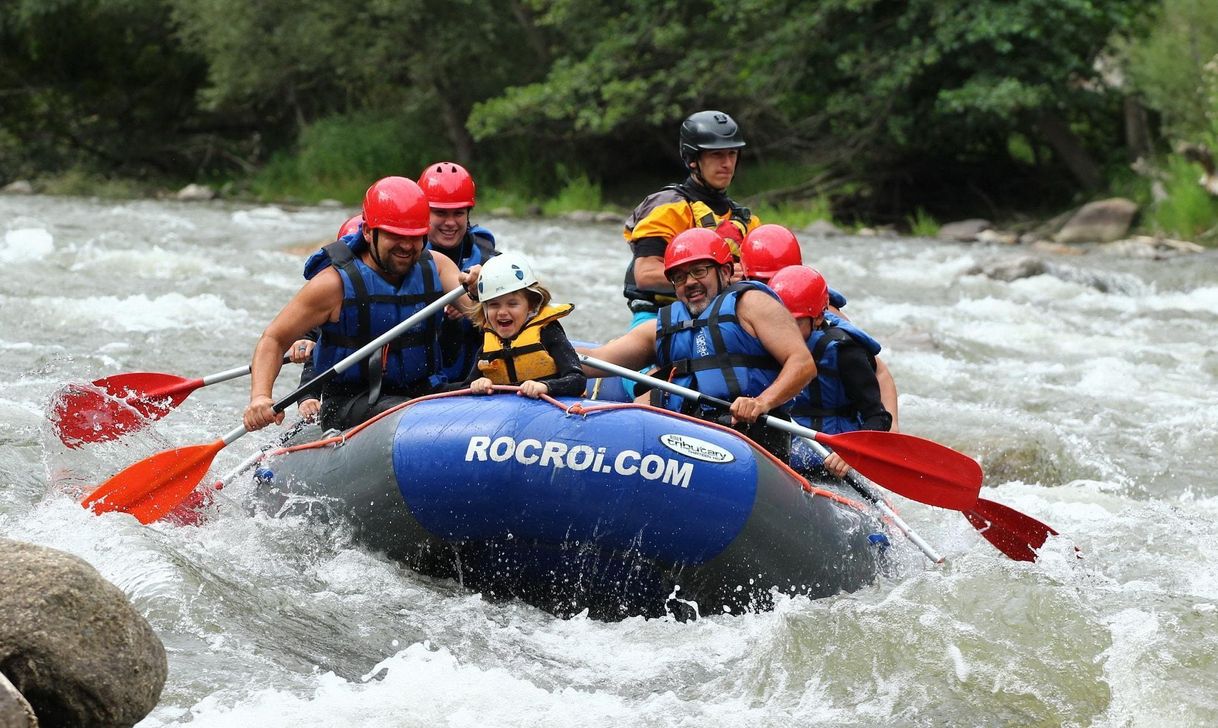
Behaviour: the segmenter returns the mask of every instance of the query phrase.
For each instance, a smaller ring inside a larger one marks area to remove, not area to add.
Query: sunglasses
[[[686,271],[677,271],[670,274],[668,279],[674,287],[680,287],[691,277],[696,280],[702,280],[716,267],[712,265],[706,264],[692,267]]]

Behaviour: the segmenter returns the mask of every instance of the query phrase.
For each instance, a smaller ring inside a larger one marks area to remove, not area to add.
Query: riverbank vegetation
[[[726,109],[743,124],[750,144],[732,193],[766,217],[796,225],[827,218],[849,225],[884,224],[924,232],[949,219],[973,216],[1002,220],[1042,218],[1089,200],[1119,193],[1140,204],[1142,231],[1210,242],[1218,238],[1218,203],[1196,180],[1207,172],[1205,152],[1218,142],[1218,17],[1211,0],[977,0],[961,7],[937,2],[717,0],[672,3],[637,0],[487,0],[483,2],[286,0],[15,0],[0,7],[0,181],[35,179],[44,190],[129,192],[203,181],[233,197],[310,203],[330,198],[354,205],[371,179],[390,173],[412,176],[433,160],[455,159],[467,164],[479,181],[484,209],[627,209],[658,185],[681,177],[674,136],[681,118],[700,107]]]

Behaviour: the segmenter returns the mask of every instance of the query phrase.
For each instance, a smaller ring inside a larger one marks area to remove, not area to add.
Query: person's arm
[[[888,431],[892,424],[892,416],[886,409],[881,399],[881,393],[872,359],[861,347],[852,341],[841,341],[837,346],[838,364],[838,374],[849,402],[858,412],[862,419],[861,429]]]
[[[892,416],[889,431],[899,432],[898,399],[898,393],[893,376],[885,362],[876,356],[876,378],[878,383],[880,398],[884,408]]]
[[[732,404],[731,412],[735,419],[750,422],[793,399],[816,375],[816,366],[794,319],[780,301],[762,291],[750,290],[739,294],[736,309],[737,317],[747,332],[757,337],[762,345],[781,367],[775,381],[756,397],[739,397]]]
[[[560,323],[556,321],[543,327],[541,334],[541,343],[554,360],[558,370],[556,375],[541,380],[547,387],[547,394],[553,397],[574,397],[582,395],[586,387],[587,377],[584,373],[576,351],[570,343]]]
[[[635,286],[642,290],[665,293],[669,295],[675,295],[673,287],[664,274],[664,255],[668,242],[662,237],[648,237],[633,241],[632,245]]]
[[[251,363],[251,389],[250,402],[245,411],[243,419],[246,428],[252,432],[273,422],[281,423],[285,415],[273,411],[272,391],[274,382],[281,370],[283,353],[296,341],[312,329],[335,317],[342,303],[342,282],[338,272],[331,267],[324,270],[306,283],[271,322],[264,331],[256,345]]]
[[[654,362],[655,358],[656,319],[643,322],[622,336],[612,340],[601,346],[589,349],[579,348],[575,351],[621,366],[638,370]],[[583,365],[583,370],[588,377],[612,376],[589,365]]]
[[[890,431],[899,432],[898,391],[896,387],[894,378],[885,362],[877,356],[875,359],[876,363],[876,375],[879,386],[881,400],[886,411],[890,413],[892,420]],[[849,317],[842,313],[838,307],[834,305],[832,299],[826,310],[846,321],[850,321]],[[843,296],[842,305],[846,304]]]

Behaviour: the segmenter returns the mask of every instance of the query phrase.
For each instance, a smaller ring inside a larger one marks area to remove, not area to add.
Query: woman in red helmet
[[[433,256],[425,247],[429,218],[428,198],[414,181],[401,177],[386,177],[373,184],[365,195],[361,233],[326,245],[306,262],[306,283],[265,329],[253,353],[250,402],[244,414],[245,427],[252,431],[283,420],[283,413],[274,412],[271,391],[285,351],[313,327],[321,327],[321,335],[313,351],[313,365],[319,372],[327,369],[469,278],[444,256]],[[441,314],[392,344],[378,356],[329,380],[322,393],[321,424],[327,428],[348,428],[407,399],[428,393],[444,382],[437,339]]]
[[[487,262],[496,253],[494,236],[490,230],[470,222],[470,214],[476,203],[476,185],[467,170],[456,162],[436,162],[424,169],[419,178],[420,187],[428,197],[430,210],[427,248],[434,253],[448,257],[462,271],[468,271]],[[446,309],[446,318],[440,329],[441,355],[445,373],[450,381],[462,381],[474,366],[474,356],[482,342],[482,335],[456,306]]]
[[[814,269],[803,265],[783,267],[771,277],[769,285],[796,319],[801,334],[816,363],[818,375],[793,400],[790,414],[797,423],[828,434],[836,434],[861,430],[891,430],[892,418],[881,400],[874,353],[878,351],[879,343],[848,322],[831,323],[825,315],[829,300],[829,289],[822,275]],[[849,467],[840,457],[834,454],[823,460],[805,443],[797,441],[792,446],[790,465],[800,472],[809,473],[823,467],[838,477],[844,476]]]
[[[664,270],[678,301],[659,310],[658,318],[640,323],[623,336],[586,353],[622,366],[640,369],[654,363],[672,372],[671,381],[730,402],[731,421],[748,436],[785,460],[790,439],[783,431],[754,424],[762,414],[780,414],[785,406],[816,374],[816,367],[793,318],[769,288],[753,282],[730,283],[734,260],[727,242],[714,230],[695,228],[676,235],[665,251]],[[667,408],[715,421],[726,414],[667,394],[661,402]],[[589,376],[600,376],[599,369],[584,367]]]

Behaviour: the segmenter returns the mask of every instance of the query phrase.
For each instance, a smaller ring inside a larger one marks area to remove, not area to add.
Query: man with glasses
[[[783,408],[816,376],[816,368],[795,321],[777,297],[763,285],[752,282],[730,283],[733,259],[728,243],[714,230],[696,227],[676,235],[665,251],[664,275],[674,288],[677,301],[659,310],[657,319],[642,322],[621,337],[585,353],[619,365],[639,369],[654,364],[660,368],[660,376],[688,388],[732,403],[727,413],[664,392],[657,403],[669,409],[715,421],[723,419],[785,461],[789,450],[788,434],[756,423],[766,413],[782,416]],[[603,373],[585,365],[586,373],[594,377]]]

